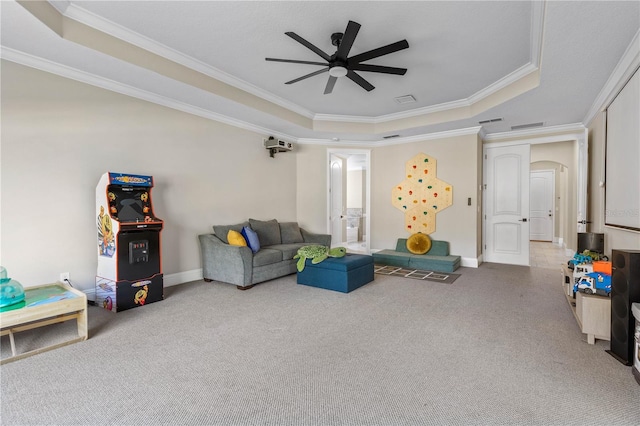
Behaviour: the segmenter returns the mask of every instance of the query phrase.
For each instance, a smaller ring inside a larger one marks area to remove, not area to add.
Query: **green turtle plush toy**
[[[297,270],[301,273],[304,269],[307,258],[312,259],[312,264],[320,263],[328,257],[343,257],[346,253],[346,248],[342,247],[336,247],[330,250],[327,246],[319,245],[307,245],[309,246],[304,246],[299,249],[293,259],[298,259],[297,266]]]

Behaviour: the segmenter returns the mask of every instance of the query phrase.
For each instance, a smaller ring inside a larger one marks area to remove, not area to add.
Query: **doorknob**
[[[522,218],[524,219],[517,220],[523,222],[527,222],[527,218]]]

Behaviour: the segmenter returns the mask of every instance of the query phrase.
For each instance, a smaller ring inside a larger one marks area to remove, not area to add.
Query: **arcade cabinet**
[[[161,244],[160,233],[163,227],[163,221],[154,216],[151,195],[154,177],[138,175],[108,172],[102,176],[96,188],[96,203],[98,246],[98,265],[96,279],[96,303],[106,309],[117,312],[155,302],[163,299],[163,277],[161,265]]]

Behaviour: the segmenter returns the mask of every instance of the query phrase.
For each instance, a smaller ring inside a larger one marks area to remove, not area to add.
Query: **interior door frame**
[[[327,232],[331,234],[331,160],[332,155],[342,156],[357,155],[365,155],[365,160],[366,174],[365,178],[366,186],[365,215],[365,233],[366,252],[370,254],[371,234],[370,224],[372,215],[371,208],[371,153],[370,149],[329,148],[328,148],[326,161],[327,167],[327,192],[326,190],[327,203],[326,220]]]
[[[488,144],[483,147],[483,212],[482,231],[483,259],[490,262],[529,266],[530,262],[529,238],[530,230],[528,219],[522,216],[530,214],[529,197],[530,169],[530,145],[525,143],[515,143],[511,144]],[[519,243],[517,248],[509,253],[505,252],[489,251],[488,247],[493,247],[497,241],[495,232],[491,232],[491,242],[488,238],[490,223],[495,225],[494,219],[495,215],[491,215],[488,210],[494,211],[490,207],[497,198],[496,191],[498,186],[489,180],[496,176],[490,171],[494,170],[487,165],[500,157],[513,159],[517,158],[519,167],[516,171],[520,174],[515,178],[519,184],[517,190],[522,195],[518,199],[518,205],[514,210],[500,215],[501,221],[497,223],[510,228],[517,224],[516,239]],[[490,155],[489,150],[510,148],[509,152],[498,155]],[[521,217],[517,220],[520,224],[515,223],[515,217]],[[522,152],[513,151],[516,149],[525,150]],[[521,161],[523,156],[525,161]]]
[[[588,129],[581,125],[569,125],[563,128],[559,127],[553,130],[547,130],[546,133],[536,132],[527,133],[525,130],[519,137],[515,136],[513,132],[506,132],[505,134],[487,135],[483,140],[483,147],[514,145],[521,144],[539,144],[574,141],[577,147],[576,194],[576,222],[575,242],[577,245],[577,233],[582,232],[586,232],[587,211],[588,151]],[[486,243],[484,226],[485,222],[483,219],[483,248]],[[485,203],[483,202],[483,218],[486,213],[485,208]],[[572,252],[571,248],[566,248],[567,253]],[[483,191],[483,201],[486,196],[485,191]]]

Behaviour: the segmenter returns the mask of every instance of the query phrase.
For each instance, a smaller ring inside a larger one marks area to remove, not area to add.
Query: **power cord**
[[[64,283],[68,284],[70,287],[75,288],[71,282],[68,278],[65,278],[64,281]],[[96,304],[97,303],[93,300],[87,300],[87,303],[92,306],[95,306]]]

